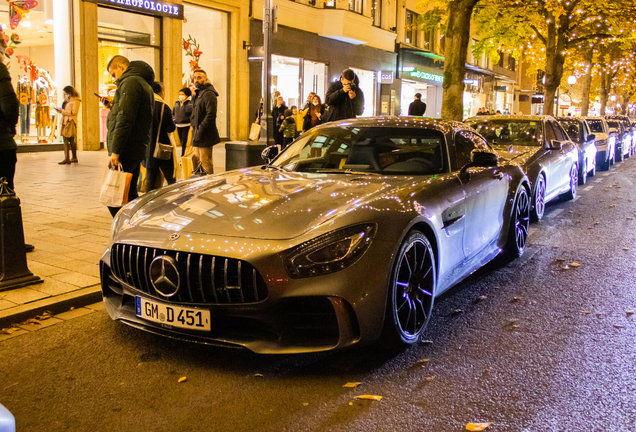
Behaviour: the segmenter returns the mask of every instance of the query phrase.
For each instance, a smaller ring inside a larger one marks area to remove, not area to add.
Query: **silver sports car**
[[[257,353],[294,353],[338,349],[382,339],[392,345],[417,343],[431,315],[434,298],[503,252],[514,258],[524,253],[528,232],[530,208],[530,183],[519,166],[500,162],[482,137],[462,123],[410,117],[386,117],[326,123],[302,135],[269,164],[186,181],[152,192],[125,206],[114,219],[111,242],[101,261],[101,281],[107,313],[114,319],[150,332],[190,341],[247,348]]]

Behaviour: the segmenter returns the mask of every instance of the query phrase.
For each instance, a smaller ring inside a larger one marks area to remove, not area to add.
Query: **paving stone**
[[[17,304],[13,302],[3,299],[1,295],[0,296],[0,310],[8,309],[13,307],[17,306]]]
[[[1,333],[0,334],[0,342],[9,339],[19,336],[24,335],[29,333],[27,330],[21,329],[17,331],[12,333],[13,334],[8,335]]]
[[[76,291],[82,287],[77,285],[47,277],[42,284],[40,284],[33,288],[34,289],[41,292],[49,295],[54,296],[71,292]],[[71,272],[65,272],[64,274],[73,273]]]
[[[58,228],[53,228],[46,230],[42,231],[42,235],[46,235],[50,234],[62,236],[73,237],[79,236],[85,234],[84,232],[64,229]]]
[[[39,321],[38,320],[39,324],[32,323],[30,324],[17,324],[21,329],[31,331],[39,330],[59,323],[64,321],[62,319],[58,319],[54,317],[52,317],[45,320]]]
[[[69,253],[76,251],[77,249],[67,246],[57,244],[46,241],[46,236],[39,236],[38,239],[33,239],[33,245],[39,250],[58,254]]]
[[[34,261],[54,266],[62,262],[74,260],[72,259],[74,258],[60,254],[56,254],[44,251],[40,251],[36,249],[35,251],[28,254],[28,261]]]
[[[74,245],[74,247],[79,249],[84,250],[95,253],[103,254],[105,252],[106,248],[107,241],[103,241],[99,243],[95,242],[86,242]]]
[[[28,266],[29,270],[34,274],[41,277],[46,277],[64,272],[69,269],[62,268],[41,263],[36,261],[30,260],[30,254],[27,254],[27,258]]]
[[[76,260],[71,261],[65,262],[59,264],[59,267],[63,269],[62,272],[66,270],[84,274],[90,276],[99,277],[99,263],[88,263],[84,261]]]
[[[82,288],[95,285],[101,283],[99,278],[75,272],[67,272],[51,276],[51,278],[65,283],[77,286]]]
[[[94,309],[86,308],[78,308],[70,311],[57,314],[54,317],[61,320],[68,320],[86,315],[92,313],[96,312],[95,311]]]
[[[16,304],[23,304],[49,297],[50,295],[44,293],[30,288],[18,288],[20,289],[10,290],[5,292],[4,300],[12,302]]]
[[[95,310],[96,311],[101,311],[105,310],[105,305],[103,301],[101,302],[96,303],[86,306],[86,308]]]
[[[103,254],[101,253],[96,253],[84,251],[79,251],[70,253],[64,255],[70,259],[85,261],[89,263],[99,263],[100,259]]]

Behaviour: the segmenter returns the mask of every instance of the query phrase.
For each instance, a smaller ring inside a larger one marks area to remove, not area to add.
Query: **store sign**
[[[506,86],[495,86],[494,89],[497,92],[504,92],[504,93],[508,92],[508,87]]]
[[[408,74],[412,77],[434,81],[439,83],[443,83],[443,76],[420,71],[413,71]]]
[[[479,86],[479,80],[477,79],[464,79],[463,82],[468,85],[477,86]]]
[[[380,83],[383,84],[392,84],[394,81],[394,76],[392,71],[380,71]]]
[[[95,3],[113,6],[134,12],[138,12],[147,13],[153,15],[164,16],[182,20],[184,17],[184,12],[183,5],[179,5],[166,2],[145,0],[83,0]]]

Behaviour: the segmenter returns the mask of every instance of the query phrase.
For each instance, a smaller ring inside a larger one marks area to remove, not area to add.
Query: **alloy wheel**
[[[535,220],[541,220],[543,217],[545,209],[545,194],[546,186],[544,177],[540,174],[536,182],[535,191],[534,204],[533,215]]]
[[[514,231],[517,256],[523,255],[527,242],[530,219],[530,208],[531,210],[530,198],[525,188],[522,188],[518,194],[514,214]]]

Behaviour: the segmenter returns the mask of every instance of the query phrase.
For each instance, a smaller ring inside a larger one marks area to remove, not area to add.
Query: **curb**
[[[0,312],[0,329],[8,327],[14,324],[26,321],[28,319],[45,312],[49,312],[54,315],[59,313],[66,312],[71,308],[78,308],[102,301],[101,285],[99,284],[93,286],[81,289],[67,294],[59,295],[11,308]]]

